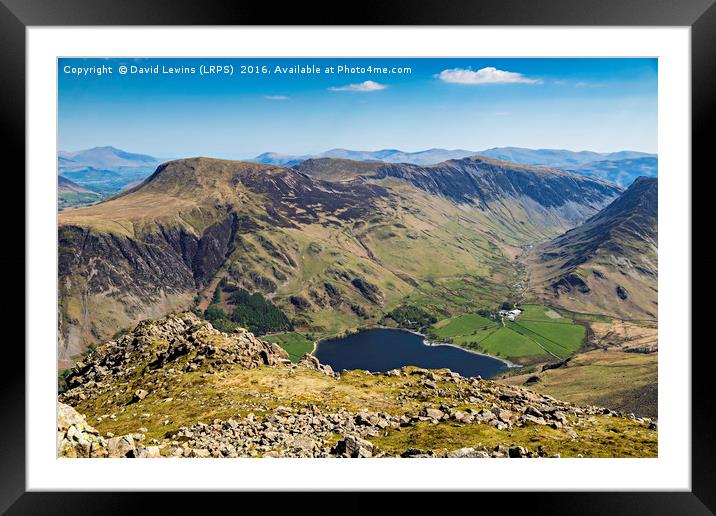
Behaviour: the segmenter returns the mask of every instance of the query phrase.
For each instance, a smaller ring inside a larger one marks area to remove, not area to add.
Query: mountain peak
[[[71,167],[83,167],[107,170],[111,170],[122,167],[127,168],[132,168],[154,166],[158,165],[160,160],[152,156],[143,154],[131,153],[112,146],[101,146],[88,149],[76,151],[60,151],[57,157],[72,160]],[[60,163],[61,172],[63,163]]]
[[[568,309],[590,312],[602,311],[620,314],[629,318],[655,318],[658,310],[657,298],[658,242],[658,182],[656,178],[638,177],[632,185],[610,204],[581,225],[542,245],[538,251],[535,284],[541,284],[547,296]]]

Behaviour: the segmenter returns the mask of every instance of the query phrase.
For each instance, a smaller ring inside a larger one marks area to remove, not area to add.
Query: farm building
[[[500,310],[499,313],[500,316],[505,318],[511,321],[514,321],[518,315],[519,316],[522,312],[523,311],[518,309],[515,309],[511,310]]]

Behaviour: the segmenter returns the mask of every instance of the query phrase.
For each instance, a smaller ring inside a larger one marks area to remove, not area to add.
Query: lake
[[[321,363],[330,365],[335,371],[359,369],[375,372],[383,372],[405,366],[414,366],[430,369],[447,368],[466,377],[479,376],[489,378],[506,369],[508,364],[494,358],[469,352],[456,347],[444,345],[429,346],[424,344],[424,337],[410,332],[392,329],[370,329],[346,337],[324,341],[318,344],[315,355]]]

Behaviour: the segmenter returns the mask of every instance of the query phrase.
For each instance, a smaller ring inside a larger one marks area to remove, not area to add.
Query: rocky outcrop
[[[193,372],[204,366],[218,371],[227,366],[236,365],[246,368],[254,368],[263,365],[274,366],[290,364],[289,356],[280,346],[257,339],[253,334],[244,329],[238,329],[236,333],[227,334],[215,329],[209,322],[200,319],[191,312],[170,315],[158,320],[146,320],[139,323],[134,330],[114,341],[110,341],[100,345],[77,363],[66,379],[69,391],[62,396],[67,399],[76,399],[112,388],[111,384],[122,378],[132,377],[139,368],[146,367],[152,370],[169,369],[176,371]],[[149,394],[144,388],[133,391],[129,403],[143,400]]]
[[[314,356],[306,352],[297,364],[298,367],[302,367],[315,370],[320,372],[329,376],[336,375],[330,365],[325,364],[321,364],[318,359]]]
[[[351,283],[361,294],[366,299],[372,303],[380,305],[383,301],[384,296],[380,289],[363,277],[357,277],[352,280]]]
[[[120,328],[134,323],[143,318],[171,310],[188,308],[199,287],[214,275],[232,249],[232,241],[238,225],[237,216],[229,215],[209,227],[199,236],[191,229],[175,224],[159,225],[132,235],[103,231],[71,224],[61,225],[58,231],[58,282],[60,293],[60,358],[67,358],[81,351],[88,344],[110,336]],[[108,313],[99,313],[105,305],[115,305]]]
[[[625,288],[620,285],[617,285],[615,289],[617,295],[619,299],[623,300],[627,300],[629,296],[628,292]]]
[[[88,424],[84,417],[73,408],[65,403],[59,402],[57,406],[58,436],[57,458],[148,458],[159,457],[159,446],[146,446],[141,443],[146,439],[143,434],[129,434],[116,437],[112,435],[102,436],[98,431]]]
[[[107,441],[101,436],[99,432],[89,425],[83,416],[70,406],[63,403],[58,403],[57,410],[57,456],[64,458],[99,458],[108,456]]]
[[[552,284],[552,288],[556,294],[565,293],[570,293],[574,290],[583,294],[588,294],[591,290],[587,283],[577,274],[572,273],[564,276]]]

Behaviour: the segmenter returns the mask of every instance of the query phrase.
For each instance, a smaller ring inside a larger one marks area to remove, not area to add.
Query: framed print
[[[159,5],[121,7],[76,1],[55,4],[7,2],[3,10],[4,115],[9,154],[24,155],[27,224],[25,377],[7,375],[6,406],[16,422],[3,431],[4,507],[19,514],[103,496],[99,491],[468,491],[497,497],[505,490],[547,512],[610,512],[710,514],[714,506],[712,414],[705,350],[691,344],[691,169],[705,158],[705,131],[713,117],[710,80],[716,12],[710,2],[651,3],[551,2],[517,12],[512,5],[464,2],[397,12],[397,4],[360,13],[349,27],[323,14],[320,25],[288,11],[276,19],[259,10],[178,2],[169,19]]]

